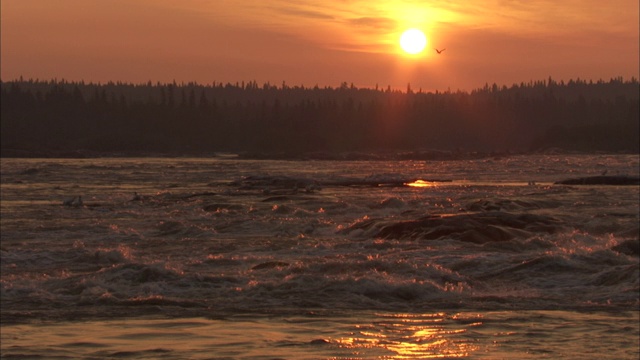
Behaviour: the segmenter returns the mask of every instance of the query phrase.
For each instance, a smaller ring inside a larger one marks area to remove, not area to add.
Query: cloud
[[[384,17],[361,17],[357,18],[348,19],[346,22],[351,25],[362,27],[378,29],[389,29],[387,30],[393,29],[397,26],[397,22],[392,19]]]
[[[285,6],[287,7],[283,7],[271,8],[275,11],[286,15],[292,15],[298,18],[316,19],[323,20],[335,20],[334,16],[331,15],[324,12],[309,9],[299,8],[293,8],[289,6]]]
[[[603,3],[599,0],[565,0],[560,2],[552,0],[485,0],[481,1],[471,0],[466,2],[464,7],[460,7],[454,10],[464,16],[464,23],[472,28],[490,28],[509,33],[538,34],[552,34],[556,35],[596,29],[607,33],[633,31],[637,33],[638,19],[637,15],[639,10],[637,0],[620,0],[616,2]]]

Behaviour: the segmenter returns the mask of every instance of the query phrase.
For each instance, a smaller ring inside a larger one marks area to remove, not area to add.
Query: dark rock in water
[[[614,250],[614,251],[628,255],[636,256],[640,256],[640,240],[636,239],[637,240],[627,240],[611,248]]]
[[[32,175],[37,174],[41,171],[39,169],[35,168],[30,168],[21,172],[22,175]]]
[[[543,207],[540,203],[521,200],[501,199],[492,199],[490,200],[479,200],[472,203],[466,206],[466,210],[471,211],[517,211],[529,209],[538,209]],[[552,207],[552,204],[544,203],[545,207]]]
[[[291,198],[287,196],[281,195],[279,196],[273,196],[262,200],[262,202],[278,202],[290,200]]]
[[[159,235],[173,235],[179,233],[184,230],[184,226],[181,222],[175,221],[161,221],[157,226],[159,233]]]
[[[314,345],[323,345],[330,344],[330,341],[325,339],[315,339],[309,342],[311,343],[309,344]]]
[[[591,177],[575,178],[567,179],[555,182],[555,184],[568,185],[640,185],[640,177],[622,176],[595,176]]]
[[[512,214],[498,211],[490,212],[465,214],[450,216],[432,216],[416,220],[403,221],[383,226],[376,235],[377,237],[399,239],[403,238],[431,240],[446,238],[480,244],[498,241],[507,241],[517,237],[527,237],[536,232],[555,233],[562,225],[560,221],[552,217],[532,214]]]
[[[314,186],[320,187],[317,181],[313,179],[303,178],[297,178],[285,176],[248,176],[229,184],[233,186],[237,186],[241,189],[246,190],[256,189],[265,190],[269,189],[272,190],[281,190],[286,189],[291,190],[296,189],[303,189]]]
[[[218,203],[211,203],[213,204],[208,204],[204,206],[203,205],[203,210],[207,212],[214,212],[224,210],[243,210],[244,208],[243,206],[234,204]]]
[[[259,264],[252,267],[252,270],[273,269],[274,268],[286,267],[289,266],[289,263],[278,261],[270,261],[263,263]]]

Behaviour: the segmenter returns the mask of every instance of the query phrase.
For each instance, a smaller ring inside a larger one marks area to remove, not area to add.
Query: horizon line
[[[566,79],[555,79],[551,76],[543,79],[514,82],[510,85],[485,82],[482,86],[475,87],[470,90],[459,88],[453,91],[448,86],[446,90],[438,89],[424,89],[420,87],[415,91],[411,86],[411,82],[401,87],[393,87],[389,84],[380,87],[378,82],[374,87],[368,86],[357,86],[352,82],[343,81],[337,86],[326,85],[321,86],[317,83],[312,86],[301,84],[289,85],[284,79],[279,86],[269,81],[265,81],[260,84],[255,80],[218,81],[214,80],[208,83],[195,81],[184,81],[177,82],[175,78],[170,82],[155,81],[150,80],[139,82],[116,80],[102,81],[68,80],[56,77],[47,79],[33,78],[26,79],[21,74],[20,77],[5,81],[0,77],[0,83],[12,83],[17,82],[75,84],[101,86],[117,85],[134,86],[166,86],[170,85],[182,87],[194,86],[215,88],[231,86],[246,89],[247,84],[253,84],[253,89],[264,89],[266,85],[270,89],[299,89],[312,90],[316,89],[331,90],[350,89],[354,90],[391,91],[411,90],[412,93],[467,92],[495,86],[499,88],[529,85],[535,85],[541,83],[548,86],[550,84],[565,85],[569,83],[576,83],[597,84],[617,82],[631,84],[640,82],[636,76],[632,76],[628,79],[620,75],[611,77],[608,81],[601,78],[597,80],[578,77]]]

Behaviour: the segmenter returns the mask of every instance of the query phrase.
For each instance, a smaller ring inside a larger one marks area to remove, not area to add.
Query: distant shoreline
[[[496,158],[523,155],[632,155],[637,153],[628,151],[577,151],[554,148],[528,152],[496,151],[489,152],[432,150],[414,151],[328,152],[309,152],[297,153],[275,152],[151,152],[101,152],[77,150],[73,151],[63,151],[43,150],[37,151],[14,149],[0,149],[0,159],[16,158],[23,159],[46,158],[53,159],[57,158],[64,159],[121,158],[235,158],[241,160],[314,160],[341,161],[401,161],[405,160],[442,161],[468,160],[490,158]]]
[[[151,84],[136,86],[125,84],[97,84],[34,81],[0,82],[1,107],[0,138],[2,157],[50,157],[211,156],[221,152],[242,154],[243,158],[314,159],[451,159],[489,157],[517,153],[539,153],[558,148],[560,152],[640,152],[638,80],[613,79],[608,82],[571,81],[565,84],[550,80],[510,86],[489,86],[469,92],[428,93],[408,91],[402,92],[344,86],[337,88],[309,88],[250,84],[205,86],[193,84]]]

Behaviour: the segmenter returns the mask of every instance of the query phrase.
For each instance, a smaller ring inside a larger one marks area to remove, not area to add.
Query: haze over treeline
[[[344,83],[337,87],[310,87],[251,82],[199,84],[153,83],[140,84],[116,83],[99,84],[82,82],[23,80],[1,82],[1,144],[3,156],[38,156],[71,153],[135,155],[153,154],[194,155],[221,152],[243,152],[296,154],[312,152],[360,152],[437,150],[460,151],[536,151],[552,148],[581,151],[639,152],[639,80],[617,78],[606,81],[571,80],[565,83],[549,79],[508,86],[488,85],[470,92],[424,92],[409,85],[403,92],[386,88],[360,88]]]

